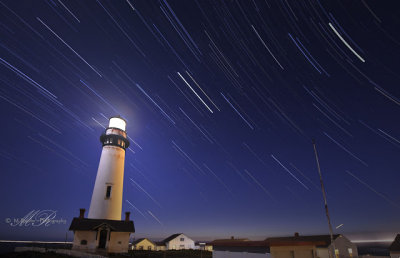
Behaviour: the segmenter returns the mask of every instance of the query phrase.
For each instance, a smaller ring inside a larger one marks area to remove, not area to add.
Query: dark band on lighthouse
[[[120,147],[125,150],[129,147],[130,143],[128,139],[123,136],[114,134],[107,134],[107,128],[106,133],[105,133],[100,136],[100,141],[101,141],[103,146],[110,146],[108,145]]]

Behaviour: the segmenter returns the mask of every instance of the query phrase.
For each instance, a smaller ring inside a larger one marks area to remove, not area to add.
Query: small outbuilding
[[[397,234],[396,238],[395,239],[392,243],[389,248],[390,256],[392,258],[400,258],[400,234]]]
[[[128,250],[130,235],[135,232],[134,224],[133,221],[129,220],[129,214],[127,211],[125,220],[94,219],[84,218],[84,209],[81,209],[79,217],[73,218],[69,230],[74,231],[73,250],[78,250],[90,252],[120,253],[126,253]]]
[[[152,241],[146,238],[141,238],[132,242],[132,249],[135,250],[148,250],[153,251],[157,250],[157,244]]]
[[[191,249],[195,249],[195,244],[194,240],[193,240],[182,233],[178,233],[172,235],[161,241],[160,246],[165,246],[165,250],[176,250]]]

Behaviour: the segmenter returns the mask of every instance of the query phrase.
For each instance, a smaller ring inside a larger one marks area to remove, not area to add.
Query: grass
[[[124,257],[147,258],[212,258],[212,252],[208,251],[194,250],[176,250],[158,251],[136,250],[130,250],[127,256],[116,255],[111,257]]]
[[[62,254],[58,254],[53,252],[49,252],[43,253],[31,251],[27,251],[25,252],[16,252],[4,253],[0,254],[0,258],[28,258],[26,257],[33,258],[65,258],[70,257],[72,256]]]
[[[115,258],[125,257],[144,258],[212,258],[212,252],[208,251],[194,250],[178,250],[158,251],[136,250],[132,250],[127,254],[111,254],[110,257]],[[49,252],[43,253],[31,251],[27,251],[25,252],[13,252],[0,254],[0,258],[24,258],[28,257],[33,258],[62,258],[73,257],[68,255],[53,253],[55,252]]]

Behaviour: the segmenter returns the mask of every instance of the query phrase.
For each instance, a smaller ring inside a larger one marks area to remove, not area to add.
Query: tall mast
[[[333,248],[333,249],[334,254],[336,249],[335,246],[333,236],[333,231],[330,219],[327,202],[326,196],[326,192],[325,190],[321,172],[318,155],[317,152],[315,140],[313,138],[312,142],[314,150],[317,166],[320,180],[321,190],[323,195],[325,210],[330,232],[331,245]],[[329,254],[331,258],[334,256],[332,254],[328,247]]]

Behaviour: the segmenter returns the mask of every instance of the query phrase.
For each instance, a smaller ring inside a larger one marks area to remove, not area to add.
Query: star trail
[[[36,1],[0,0],[0,110],[2,122],[0,147],[1,195],[0,219],[22,216],[34,209],[52,209],[69,224],[79,213],[78,207],[88,209],[101,151],[100,137],[112,116],[119,115],[127,120],[127,132],[131,145],[126,151],[123,212],[130,211],[136,227],[135,237],[160,237],[179,231],[201,240],[235,236],[255,239],[300,232],[304,234],[324,234],[328,233],[312,140],[316,140],[332,223],[339,234],[381,233],[391,236],[400,229],[400,174],[400,99],[400,36],[400,13],[396,1],[335,1],[223,0],[219,1],[139,0],[40,0]],[[0,224],[0,238],[20,240],[64,240],[69,225],[53,225],[49,227],[12,228],[4,222]]]

